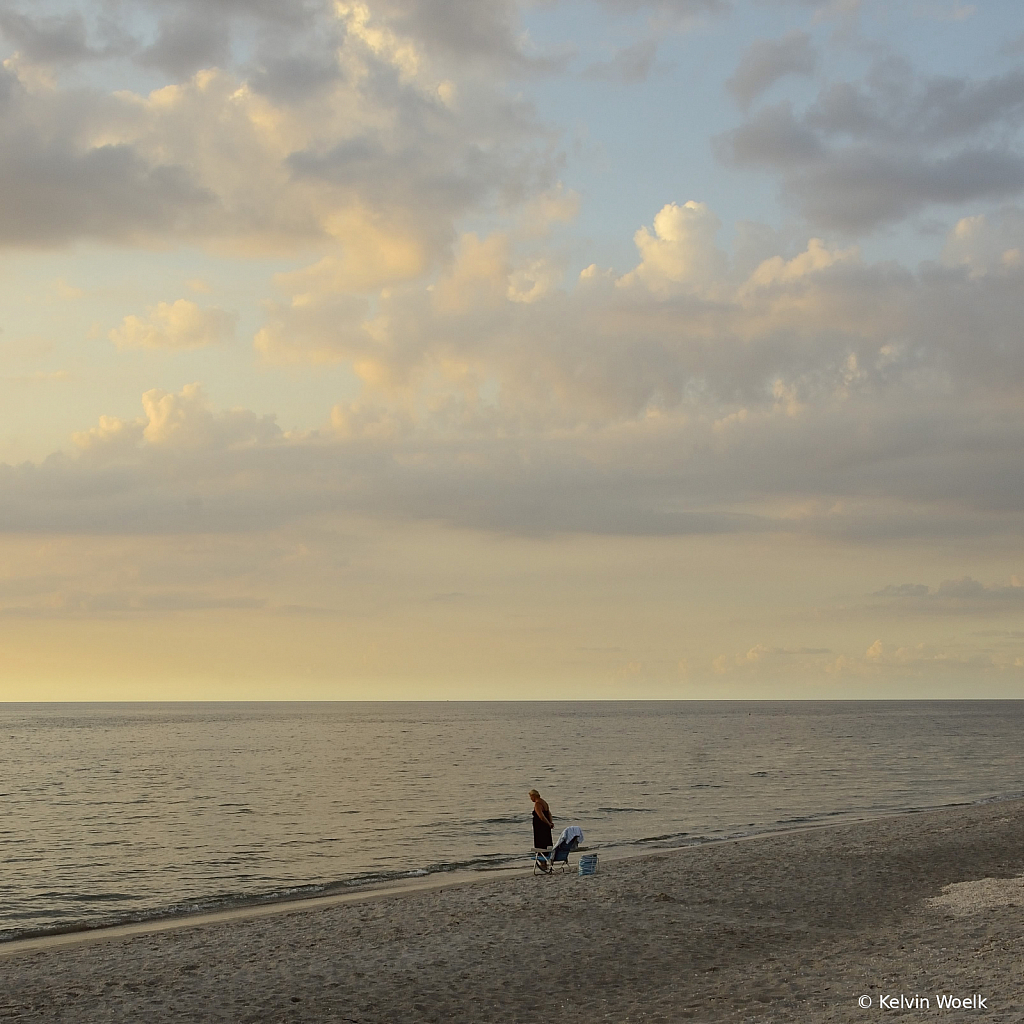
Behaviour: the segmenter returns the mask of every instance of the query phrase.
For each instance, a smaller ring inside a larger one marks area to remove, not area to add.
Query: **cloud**
[[[225,450],[275,443],[282,435],[272,416],[260,417],[248,410],[234,410],[214,414],[200,384],[189,384],[176,394],[153,388],[142,395],[144,416],[128,421],[111,416],[102,416],[97,426],[73,435],[73,441],[82,452],[101,459],[125,455],[142,445],[146,450]]]
[[[580,206],[580,195],[572,189],[567,189],[560,180],[555,186],[537,195],[525,204],[521,217],[521,228],[523,233],[529,237],[545,237],[554,225],[569,223],[577,217]]]
[[[84,290],[75,286],[69,285],[62,277],[54,283],[54,289],[59,298],[70,302],[82,298],[85,294]]]
[[[114,416],[103,415],[96,426],[72,435],[72,441],[81,451],[98,451],[108,456],[113,453],[128,454],[136,447],[143,437],[145,425],[141,420],[126,421]]]
[[[0,618],[64,619],[69,618],[133,618],[179,612],[223,610],[252,610],[264,608],[267,603],[265,599],[244,596],[220,597],[201,592],[176,590],[154,591],[125,590],[119,591],[91,592],[80,590],[60,590],[44,595],[42,599],[27,605],[0,605]]]
[[[618,282],[624,287],[640,283],[653,291],[663,293],[681,289],[698,289],[721,277],[725,262],[724,254],[715,246],[715,237],[721,226],[719,219],[704,203],[689,201],[682,206],[672,203],[662,208],[654,218],[653,233],[644,226],[635,233],[634,240],[642,258],[640,264]]]
[[[2,10],[0,14],[0,33],[17,47],[20,53],[30,61],[42,64],[71,63],[94,56],[87,42],[86,22],[81,13],[76,11],[62,16],[45,16],[34,18],[13,10]]]
[[[497,232],[481,239],[471,232],[462,236],[456,259],[449,272],[440,279],[434,290],[435,305],[443,311],[460,311],[482,305],[494,306],[507,297],[509,276],[511,272],[510,241],[504,233]]]
[[[310,21],[324,6],[322,0],[292,0],[284,5],[277,0],[142,0],[153,10],[165,10],[169,7],[199,11],[206,10],[218,16],[229,16],[266,21],[278,28],[285,25],[298,26]]]
[[[812,222],[833,228],[855,231],[903,219],[931,204],[957,205],[973,200],[1002,199],[1018,194],[1024,187],[1024,157],[1004,150],[987,149],[962,152],[932,160],[888,156],[866,150],[846,152],[841,159],[820,168],[813,168],[786,183],[786,192]]]
[[[37,371],[31,374],[13,375],[5,375],[1,379],[7,382],[22,385],[36,385],[72,381],[72,376],[68,371],[59,370],[55,371]]]
[[[136,60],[141,66],[160,69],[175,78],[192,74],[203,68],[227,66],[230,62],[230,31],[228,23],[207,11],[203,13],[185,14],[161,21],[156,39],[138,53]]]
[[[658,18],[669,23],[680,22],[686,23],[694,19],[709,15],[723,15],[728,13],[733,5],[727,0],[638,0],[597,0],[598,5],[613,12],[634,13],[638,8],[650,10]]]
[[[280,54],[275,52],[260,56],[247,79],[252,89],[276,102],[292,105],[305,102],[335,86],[343,74],[331,46],[325,46],[323,38],[319,36],[305,52]]]
[[[799,116],[788,100],[758,110],[741,126],[716,140],[719,157],[740,167],[766,167],[782,175],[782,196],[814,224],[845,231],[865,231],[906,218],[929,207],[1010,198],[1024,189],[1024,158],[1013,143],[1013,128],[1024,105],[1024,73],[1012,72],[980,81],[949,77],[917,80],[907,66],[897,61],[877,62],[863,84],[835,83],[822,88],[816,101]]]
[[[932,673],[939,672],[956,675],[968,671],[975,679],[978,673],[1004,672],[1019,667],[1005,655],[997,655],[987,649],[969,650],[959,650],[927,643],[908,644],[897,646],[884,644],[881,640],[876,640],[860,658],[854,656],[845,658],[842,668],[846,673],[865,674],[891,673],[894,669],[909,674]]]
[[[74,238],[95,236],[119,241],[183,228],[201,214],[216,210],[216,199],[210,191],[196,183],[181,164],[148,162],[130,145],[117,142],[78,145],[80,129],[70,112],[55,109],[51,96],[35,96],[6,68],[0,68],[0,93],[8,92],[7,114],[0,122],[0,180],[5,184],[0,204],[0,245],[61,245]]]
[[[427,54],[435,58],[482,65],[492,72],[497,69],[506,73],[535,75],[555,72],[564,68],[570,58],[568,53],[534,53],[519,24],[519,5],[513,0],[490,0],[486,3],[469,0],[382,0],[374,6],[374,15],[381,15],[393,29],[395,36],[415,39]],[[340,4],[357,23],[370,22],[369,6],[359,2]]]
[[[554,259],[547,257],[538,257],[516,268],[509,276],[509,281],[505,296],[511,301],[530,304],[540,301],[557,287],[563,278],[564,268]]]
[[[305,437],[284,436],[269,419],[244,410],[216,414],[187,390],[181,395],[147,392],[144,416],[132,421],[104,416],[96,427],[75,436],[80,457],[56,456],[37,466],[0,467],[5,499],[0,515],[6,531],[242,532],[322,515],[439,521],[454,527],[513,534],[578,533],[658,536],[735,533],[772,533],[862,541],[902,537],[927,538],[1020,533],[1020,509],[1008,509],[999,517],[977,500],[932,497],[913,474],[941,456],[951,492],[957,489],[966,459],[934,448],[896,463],[903,475],[884,472],[900,442],[871,439],[854,452],[848,429],[809,409],[801,418],[754,413],[722,431],[683,415],[646,417],[616,426],[542,435],[516,430],[509,417],[498,417],[489,430],[484,417],[456,420],[456,429],[445,429],[447,410],[439,406],[426,423],[415,410],[404,417],[389,407],[335,409],[332,430]],[[849,410],[851,425],[867,415],[865,410]],[[1008,455],[992,472],[1006,472],[1013,458]],[[856,475],[845,468],[856,458],[863,464]]]
[[[904,598],[908,597],[915,598],[927,596],[929,592],[928,586],[923,584],[905,584],[897,585],[889,584],[881,590],[876,592],[873,596],[891,598]]]
[[[412,285],[383,294],[372,307],[329,294],[279,306],[257,341],[268,354],[349,362],[366,385],[366,401],[380,410],[365,429],[414,445],[451,444],[461,435],[473,451],[468,465],[497,466],[501,437],[521,437],[539,477],[533,483],[514,475],[519,493],[549,488],[543,516],[513,498],[498,514],[489,497],[467,500],[459,521],[512,523],[523,513],[533,526],[650,531],[779,529],[863,539],[1013,530],[1021,505],[1012,485],[1018,420],[989,416],[992,388],[1004,392],[1010,408],[1024,383],[1024,362],[1014,341],[1022,308],[1020,270],[980,278],[959,267],[926,266],[916,275],[890,263],[866,264],[857,251],[811,238],[804,250],[770,257],[740,276],[715,244],[716,217],[706,206],[668,203],[636,240],[641,263],[625,275],[588,274],[572,291],[549,290],[541,302],[521,303],[515,244],[507,235],[465,236],[451,271],[428,293]],[[601,494],[582,515],[563,487],[601,479]],[[345,436],[357,436],[364,418],[346,416]],[[467,469],[467,486],[474,490],[491,477]],[[570,474],[553,468],[574,451],[579,458]],[[409,507],[442,507],[406,494]],[[573,443],[554,440],[562,431],[578,432]],[[633,470],[641,464],[652,474],[642,481]]]
[[[303,18],[277,24],[277,49],[247,37],[245,65],[234,66],[228,51],[235,20],[274,18],[264,5],[220,3],[213,12],[192,3],[161,10],[161,29],[152,45],[136,48],[139,62],[155,62],[178,80],[145,94],[110,86],[121,65],[107,64],[91,86],[42,79],[24,62],[8,61],[0,71],[0,181],[0,246],[58,247],[83,239],[129,244],[197,244],[245,255],[304,250],[329,257],[349,288],[370,288],[430,271],[449,257],[459,218],[497,206],[513,211],[556,185],[554,135],[541,124],[528,100],[507,93],[494,76],[407,32],[426,30],[427,21],[453,17],[445,5],[340,5],[303,8]],[[304,44],[308,38],[321,40],[310,54]]]
[[[797,121],[790,101],[783,101],[776,105],[763,108],[747,123],[718,140],[718,153],[739,166],[764,165],[782,169],[797,167],[824,157],[825,151],[821,141],[813,130]]]
[[[956,580],[943,580],[935,589],[923,584],[889,585],[871,596],[918,611],[960,614],[967,612],[991,613],[1001,606],[1011,610],[1024,604],[1024,588],[1016,578],[1008,585],[986,585],[968,575]]]
[[[865,650],[848,649],[840,651],[823,648],[789,648],[759,643],[743,652],[715,656],[708,668],[716,675],[727,679],[760,678],[775,680],[799,678],[831,688],[841,679],[886,679],[890,681],[925,677],[934,681],[936,677],[977,680],[979,675],[994,676],[1016,672],[1020,667],[1012,652],[949,644],[940,645],[923,642],[895,645],[878,639]]]
[[[0,471],[8,529],[80,529],[114,521],[123,529],[232,529],[323,514],[430,520],[494,532],[671,535],[771,532],[865,543],[897,538],[1018,537],[1024,532],[1018,465],[1023,438],[1024,353],[1017,342],[1024,313],[1024,266],[978,274],[966,263],[929,261],[914,272],[815,236],[749,266],[717,246],[718,218],[705,204],[667,202],[636,235],[637,263],[624,274],[596,271],[568,286],[560,281],[561,265],[527,233],[464,234],[449,267],[429,287],[419,278],[366,295],[348,293],[329,273],[285,275],[254,343],[268,361],[341,363],[361,381],[361,393],[325,404],[321,429],[293,435],[252,410],[215,411],[196,384],[177,392],[146,391],[141,417],[106,414],[73,438],[78,453]],[[187,480],[204,503],[201,520],[174,496],[172,479]],[[161,327],[154,314],[138,330]]]
[[[657,41],[653,39],[646,39],[619,49],[610,60],[591,63],[583,73],[583,77],[591,80],[613,82],[621,84],[634,84],[646,81],[653,67],[657,52]]]
[[[1021,377],[1012,325],[1021,308],[1013,266],[983,282],[954,267],[929,266],[916,276],[893,264],[864,265],[856,251],[811,238],[805,251],[770,257],[739,277],[715,242],[716,216],[700,203],[669,204],[635,237],[642,261],[611,287],[616,275],[586,274],[575,291],[554,303],[509,306],[534,258],[505,234],[465,235],[452,268],[426,293],[413,284],[377,299],[373,316],[367,303],[329,291],[296,291],[291,302],[278,304],[257,342],[263,352],[276,357],[347,360],[376,367],[374,381],[407,381],[445,363],[473,364],[480,379],[504,380],[503,401],[556,402],[568,417],[591,404],[611,415],[634,414],[652,404],[678,405],[693,387],[716,400],[749,402],[752,409],[780,394],[778,383],[801,402],[822,400],[857,389],[908,386],[932,373],[935,387],[948,388],[950,373],[965,388],[1005,386]],[[984,336],[970,326],[980,309],[987,309]]]
[[[172,303],[161,302],[149,310],[146,319],[133,315],[126,316],[120,326],[109,332],[110,340],[123,349],[138,348],[179,350],[200,348],[222,343],[233,336],[237,316],[215,307],[203,309],[189,300],[180,299]]]
[[[1024,258],[1024,211],[1015,206],[1007,206],[990,215],[980,214],[961,218],[948,235],[941,259],[946,265],[966,267],[972,277],[982,276],[989,273],[1014,275]]]
[[[746,51],[733,75],[726,83],[726,87],[742,108],[746,109],[756,98],[782,78],[791,75],[812,76],[816,69],[819,57],[809,35],[795,29],[779,40],[761,40],[755,43]]]
[[[807,676],[824,680],[833,668],[837,660],[836,652],[826,648],[787,647],[758,643],[746,650],[733,654],[722,654],[715,657],[709,666],[713,674],[720,677],[748,677]]]
[[[313,295],[301,292],[287,302],[270,302],[266,321],[256,334],[253,341],[254,347],[268,362],[277,363],[295,362],[318,363],[339,362],[347,358],[356,359],[372,344],[383,346],[387,339],[386,320],[378,322],[375,327],[367,318],[369,303],[363,297],[344,294]]]
[[[805,251],[787,261],[781,256],[774,256],[761,262],[750,276],[744,290],[746,295],[755,290],[780,285],[789,285],[841,263],[858,259],[858,252],[856,248],[841,250],[830,250],[820,238],[811,238]]]
[[[532,252],[533,223],[525,233],[527,253],[520,256],[510,234],[498,231],[482,238],[470,231],[460,237],[452,263],[426,291],[412,284],[407,290],[385,289],[375,301],[376,315],[370,315],[370,303],[347,292],[345,280],[337,275],[334,261],[326,261],[317,267],[276,278],[278,287],[292,295],[289,301],[270,303],[270,316],[253,341],[257,349],[271,361],[337,362],[350,359],[358,375],[368,382],[406,385],[421,369],[408,364],[424,355],[426,363],[442,363],[460,344],[452,337],[445,353],[427,354],[420,349],[422,332],[451,318],[486,314],[496,318],[505,315],[509,303],[532,305],[551,293],[559,284],[565,270],[560,260]],[[529,221],[542,212],[527,210]]]

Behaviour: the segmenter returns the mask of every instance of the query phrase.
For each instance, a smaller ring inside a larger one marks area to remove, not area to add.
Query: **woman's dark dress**
[[[533,823],[534,845],[537,848],[545,849],[553,846],[552,837],[552,829],[534,810],[532,818]]]

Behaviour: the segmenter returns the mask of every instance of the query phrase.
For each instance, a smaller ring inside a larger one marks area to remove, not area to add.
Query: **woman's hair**
[[[534,789],[531,789],[528,794],[532,798],[540,798],[540,795],[538,791]]]

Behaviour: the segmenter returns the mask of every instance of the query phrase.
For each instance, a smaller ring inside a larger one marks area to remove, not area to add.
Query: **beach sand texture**
[[[6,948],[0,956],[0,1020],[83,1023],[124,1021],[345,1022],[376,1024],[427,1021],[561,1022],[630,1021],[869,1022],[883,1017],[1024,1022],[1024,893],[1018,880],[1024,873],[1024,801],[1008,801],[921,813],[620,860],[602,859],[597,876],[520,876],[394,897],[247,918],[45,949]],[[983,1009],[943,1011],[936,1008],[935,994],[979,995],[987,1001]],[[928,997],[932,1006],[894,1011],[879,1007],[879,996]],[[857,1006],[861,995],[872,997],[869,1009]]]

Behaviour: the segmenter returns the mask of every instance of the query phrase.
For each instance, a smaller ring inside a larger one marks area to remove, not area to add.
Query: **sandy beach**
[[[37,947],[13,944],[0,949],[0,1020],[77,1023],[126,1021],[343,1022],[378,1024],[423,1021],[786,1021],[867,1022],[892,1013],[911,1020],[941,1017],[1006,1022],[1024,1021],[1021,951],[1024,942],[1024,801],[1010,801],[920,813],[618,860],[603,858],[596,877],[519,875],[327,905],[292,904],[275,912],[128,935],[93,934],[71,944]],[[975,1009],[943,1009],[937,996],[982,1001]]]

